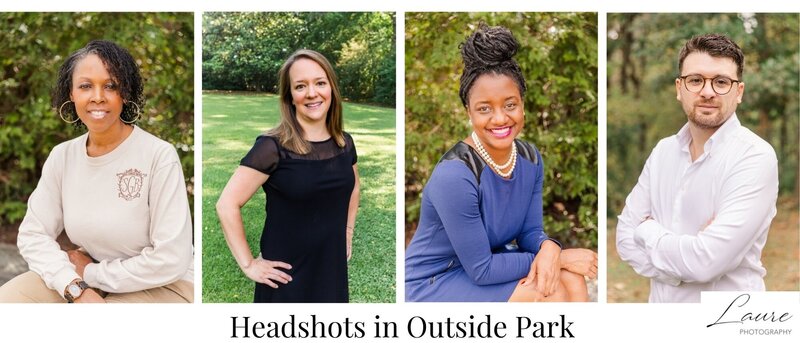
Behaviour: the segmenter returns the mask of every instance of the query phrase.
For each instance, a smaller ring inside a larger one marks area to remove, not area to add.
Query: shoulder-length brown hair
[[[303,59],[308,59],[317,63],[325,72],[331,87],[332,93],[331,103],[326,116],[326,128],[339,147],[345,147],[345,140],[343,131],[342,104],[337,77],[329,61],[321,54],[312,50],[302,49],[294,52],[285,62],[279,72],[279,90],[281,117],[279,125],[265,134],[277,137],[282,145],[292,151],[299,154],[308,154],[311,149],[310,144],[303,137],[303,130],[298,121],[291,93],[291,81],[289,75],[289,71],[294,62]]]

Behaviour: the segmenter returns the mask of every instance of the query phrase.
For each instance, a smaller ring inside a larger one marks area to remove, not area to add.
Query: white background
[[[516,339],[516,317],[523,316],[535,321],[558,321],[561,314],[574,323],[569,330],[577,337],[569,341],[586,342],[608,341],[707,342],[712,340],[765,342],[796,341],[800,340],[800,292],[774,292],[755,294],[747,305],[729,310],[730,319],[738,319],[748,312],[791,313],[794,317],[787,322],[769,325],[761,323],[729,324],[706,328],[718,318],[737,294],[707,294],[703,304],[606,304],[606,231],[606,170],[601,167],[598,172],[598,213],[600,272],[599,303],[589,304],[405,304],[403,288],[404,182],[404,22],[405,12],[426,11],[577,11],[598,13],[598,99],[599,166],[606,165],[606,53],[606,13],[616,12],[800,12],[800,0],[727,1],[600,1],[560,0],[556,1],[422,0],[377,1],[373,0],[241,1],[237,0],[193,1],[140,0],[128,2],[96,1],[34,1],[2,0],[0,11],[169,11],[195,12],[195,177],[198,189],[202,189],[201,70],[201,18],[204,11],[397,11],[397,87],[396,248],[397,304],[286,305],[242,304],[201,304],[202,250],[202,230],[197,230],[195,304],[185,305],[138,304],[97,306],[85,305],[30,305],[0,304],[0,342],[48,341],[53,342],[155,342],[176,341],[221,342],[242,340],[232,338],[232,316],[250,316],[252,321],[285,323],[293,313],[298,321],[309,320],[312,313],[322,322],[363,321],[367,336],[360,341],[373,341],[375,315],[397,323],[399,338],[380,341],[412,341],[405,327],[411,317],[419,315],[428,321],[441,322],[449,317],[456,321],[466,321],[470,314],[482,319],[488,313],[494,322],[503,321],[508,326],[506,339],[483,339],[479,341],[532,341],[529,330],[525,338]],[[739,334],[739,328],[792,328],[792,336],[748,336]],[[201,228],[201,195],[199,191],[195,200],[195,228]],[[313,340],[321,342],[355,340],[342,338]],[[249,338],[260,341],[286,341],[281,339]],[[435,339],[426,337],[418,340],[427,342]]]

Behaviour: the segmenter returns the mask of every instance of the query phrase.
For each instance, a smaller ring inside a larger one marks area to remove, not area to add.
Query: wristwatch
[[[70,303],[74,303],[75,299],[79,298],[85,290],[90,288],[87,283],[80,279],[76,279],[68,285],[65,291],[64,295],[66,300]]]

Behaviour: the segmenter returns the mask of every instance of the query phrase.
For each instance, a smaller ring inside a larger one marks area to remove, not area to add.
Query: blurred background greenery
[[[800,279],[798,272],[798,238],[800,225],[797,218],[798,176],[798,142],[800,83],[800,24],[797,14],[650,14],[609,14],[607,36],[607,84],[608,94],[607,127],[608,253],[608,301],[646,301],[649,290],[649,281],[637,275],[616,254],[614,236],[616,217],[622,210],[626,197],[636,183],[645,161],[653,147],[661,139],[674,134],[686,123],[686,116],[676,98],[674,81],[678,74],[678,54],[685,42],[694,35],[709,33],[728,34],[745,52],[745,65],[742,79],[746,85],[743,101],[735,111],[742,124],[770,143],[778,155],[780,194],[778,208],[762,258],[768,271],[767,290],[797,290]]]
[[[459,45],[482,21],[491,26],[500,25],[509,28],[520,43],[520,49],[515,57],[525,75],[528,89],[525,99],[526,123],[520,138],[535,144],[541,153],[545,164],[544,205],[545,232],[570,247],[597,248],[597,15],[593,13],[407,13],[405,56],[406,74],[405,107],[406,125],[405,174],[406,246],[412,237],[418,223],[421,193],[436,163],[447,150],[469,134],[468,117],[458,97],[459,79],[463,68]]]
[[[340,89],[345,100],[389,106],[394,106],[396,97],[395,74],[395,40],[394,35],[395,13],[344,12],[324,13],[262,12],[210,12],[203,15],[203,89],[250,91],[277,93],[277,81],[278,71],[288,56],[298,49],[305,48],[317,51],[326,56],[337,71]]]
[[[142,118],[137,124],[145,130],[173,144],[180,155],[191,203],[194,195],[193,88],[194,23],[192,13],[0,13],[0,239],[15,242],[17,225],[26,213],[27,199],[37,184],[43,163],[54,145],[85,133],[85,129],[77,129],[61,120],[57,112],[50,105],[50,92],[56,80],[57,70],[68,55],[95,39],[104,39],[113,41],[129,51],[136,60],[145,81],[144,92],[146,102],[142,109]]]

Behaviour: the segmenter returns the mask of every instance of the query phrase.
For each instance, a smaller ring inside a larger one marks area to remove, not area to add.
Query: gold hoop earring
[[[123,120],[120,116],[120,119],[123,123],[128,124],[132,124],[139,120],[141,117],[141,112],[139,107],[138,104],[132,101],[130,101],[126,103],[135,105],[137,109],[136,110],[137,115],[134,119],[130,121],[127,121]]]
[[[79,117],[72,121],[66,120],[62,112],[63,108],[63,106],[71,102],[73,102],[72,100],[68,100],[61,105],[58,112],[60,116],[63,121],[69,124],[72,124],[76,122],[80,119]]]

